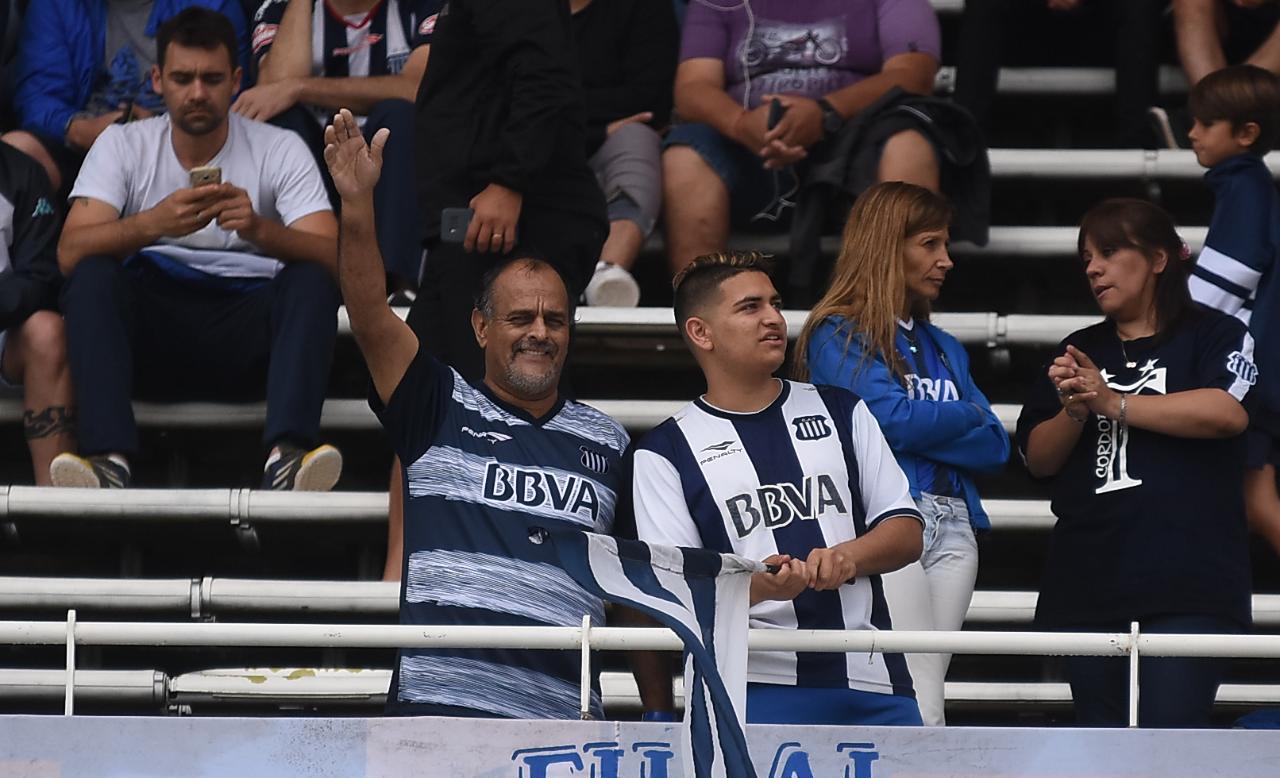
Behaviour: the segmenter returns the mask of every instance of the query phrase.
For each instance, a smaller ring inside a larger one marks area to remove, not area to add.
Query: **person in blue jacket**
[[[151,88],[150,73],[156,61],[155,34],[161,24],[190,6],[202,6],[221,13],[232,21],[240,44],[239,59],[244,72],[249,72],[247,27],[240,0],[42,0],[31,2],[24,18],[15,66],[13,98],[21,129],[5,134],[1,139],[41,163],[55,191],[64,192],[74,180],[86,151],[110,124],[144,118],[163,112],[163,99]]]
[[[924,551],[919,562],[883,577],[894,629],[960,630],[970,602],[979,565],[976,533],[990,529],[972,474],[999,469],[1011,452],[1008,435],[969,373],[967,353],[957,340],[928,321],[930,305],[936,300],[952,263],[946,251],[951,208],[941,196],[921,187],[897,181],[874,185],[857,199],[848,220],[830,288],[813,310],[801,334],[795,354],[798,379],[848,388],[866,402],[909,480],[911,493],[925,519]],[[907,658],[925,725],[945,724],[943,684],[951,656],[943,654],[910,654]]]
[[[1280,552],[1280,497],[1276,482],[1276,467],[1280,462],[1280,280],[1275,269],[1280,256],[1280,193],[1263,158],[1280,140],[1280,78],[1269,71],[1249,64],[1221,68],[1205,77],[1192,88],[1189,101],[1194,123],[1189,135],[1199,164],[1209,169],[1204,177],[1216,200],[1204,246],[1188,280],[1191,295],[1197,302],[1234,316],[1247,324],[1255,342],[1256,359],[1261,377],[1258,403],[1250,415],[1245,474],[1245,499],[1250,526]]]

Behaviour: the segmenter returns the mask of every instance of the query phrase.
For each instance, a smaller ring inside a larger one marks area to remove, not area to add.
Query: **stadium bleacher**
[[[362,394],[364,374],[348,337],[341,349],[322,425],[340,438],[350,466],[339,492],[324,495],[278,494],[230,486],[252,482],[220,452],[228,436],[247,436],[263,421],[262,405],[137,403],[137,414],[155,454],[139,462],[144,484],[169,488],[93,493],[0,486],[0,611],[9,619],[60,618],[69,608],[105,619],[318,622],[325,619],[394,623],[396,585],[372,581],[384,532],[388,452]],[[996,223],[987,246],[955,245],[958,264],[935,320],[969,347],[977,379],[1011,428],[1025,384],[1053,343],[1096,316],[1074,264],[1075,218],[1100,192],[1137,191],[1157,194],[1185,227],[1179,231],[1195,251],[1203,243],[1208,201],[1197,183],[1202,172],[1188,151],[1050,148],[1073,134],[1067,109],[1017,131],[1022,147],[991,149]],[[392,654],[385,651],[187,649],[84,649],[76,676],[77,700],[103,712],[375,711],[385,694]],[[576,392],[639,433],[660,420],[699,390],[695,371],[681,348],[667,307],[580,310],[573,381]],[[1052,517],[1043,495],[1014,461],[1003,474],[982,481],[994,529],[984,543],[978,586],[966,622],[966,629],[1025,630],[1033,613],[1039,567]],[[954,661],[946,691],[951,720],[1003,724],[1069,722],[1070,695],[1050,659],[965,657]],[[999,95],[1006,111],[1051,100],[1095,108],[1114,86],[1109,68],[1019,66],[1002,70]],[[0,645],[0,712],[19,712],[61,706],[65,680],[60,649]],[[1242,659],[1218,694],[1224,720],[1253,707],[1280,703],[1280,672]],[[15,484],[30,482],[19,430],[21,402],[0,398],[0,481]],[[1254,610],[1259,632],[1280,633],[1280,580],[1272,553],[1258,547]],[[615,656],[602,678],[608,709],[629,717],[639,709],[634,684]],[[739,234],[732,245],[785,254],[786,237]],[[666,301],[658,260],[641,269],[642,282],[657,304]],[[1186,89],[1178,70],[1161,70],[1162,92],[1176,94]],[[933,0],[949,28],[963,0]],[[937,81],[940,94],[954,83],[954,69],[944,68]],[[791,310],[787,320],[793,338],[806,314]],[[661,241],[653,239],[646,252],[659,260]],[[837,239],[828,236],[822,249],[834,253]],[[1272,172],[1280,173],[1280,155],[1271,155]],[[350,335],[344,312],[339,331]]]

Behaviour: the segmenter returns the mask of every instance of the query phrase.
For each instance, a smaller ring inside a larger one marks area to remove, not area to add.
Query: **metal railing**
[[[64,715],[73,715],[76,678],[76,649],[81,646],[215,647],[250,646],[344,648],[482,648],[579,651],[581,659],[580,683],[583,715],[587,714],[591,683],[590,650],[680,650],[680,639],[664,628],[594,627],[586,615],[580,627],[431,626],[316,624],[151,623],[147,622],[78,622],[73,609],[64,622],[0,621],[0,645],[66,645]],[[747,636],[749,649],[778,651],[934,653],[1041,656],[1106,656],[1129,658],[1129,726],[1137,726],[1140,688],[1139,657],[1182,657],[1280,658],[1280,635],[1195,635],[1143,634],[1135,621],[1129,633],[965,632],[917,631],[753,630]]]

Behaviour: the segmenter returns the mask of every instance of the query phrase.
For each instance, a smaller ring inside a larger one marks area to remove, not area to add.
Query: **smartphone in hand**
[[[193,188],[211,184],[217,184],[221,183],[221,169],[216,166],[203,166],[194,168],[189,171],[189,176],[190,186]]]
[[[767,130],[773,130],[781,120],[787,109],[777,98],[773,98],[770,102],[767,120]]]
[[[440,238],[442,242],[460,244],[464,243],[469,226],[474,214],[473,208],[444,208],[441,214],[441,233]]]

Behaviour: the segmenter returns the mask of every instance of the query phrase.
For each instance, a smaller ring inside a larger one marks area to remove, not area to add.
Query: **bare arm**
[[[1057,474],[1065,464],[1081,435],[1084,424],[1071,419],[1064,408],[1056,415],[1033,428],[1028,438],[1025,454],[1027,469],[1034,478],[1045,478]]]
[[[289,0],[269,51],[260,59],[258,84],[272,84],[287,78],[303,78],[311,75],[311,25],[313,4],[311,0]]]
[[[1175,32],[1178,54],[1189,84],[1193,86],[1206,75],[1222,68],[1227,64],[1221,43],[1216,0],[1175,0],[1172,4]]]
[[[68,214],[57,249],[58,264],[62,273],[69,276],[79,262],[87,256],[108,255],[124,259],[163,237],[182,237],[202,228],[215,218],[220,195],[216,184],[196,189],[179,189],[151,209],[121,219],[117,208],[105,202],[86,197],[76,198]]]
[[[872,104],[884,94],[894,87],[899,87],[911,93],[926,95],[933,91],[938,63],[931,55],[913,52],[896,55],[886,60],[880,73],[826,95],[828,102],[844,117],[851,117]]]
[[[260,249],[265,255],[284,261],[308,261],[322,265],[336,275],[336,243],[338,228],[336,219],[331,211],[321,211],[304,216],[287,226],[271,220],[259,219],[257,229],[251,234],[240,233],[242,237]]]
[[[374,135],[372,146],[366,144],[351,112],[344,108],[325,131],[325,159],[342,202],[338,257],[339,282],[354,335],[367,363],[378,397],[387,403],[418,351],[419,342],[413,331],[391,311],[386,301],[385,270],[376,239],[372,193],[381,169],[383,148],[390,133],[384,128]]]
[[[849,556],[855,567],[857,575],[876,575],[894,571],[919,559],[922,552],[922,529],[920,520],[912,516],[891,516],[881,521],[867,534],[840,544],[834,547]],[[822,570],[815,570],[810,575],[820,575]],[[808,565],[813,568],[815,564],[811,560]]]
[[[393,75],[352,78],[330,78],[310,77],[302,79],[299,94],[299,101],[335,110],[345,107],[359,114],[367,113],[377,103],[389,99],[400,99],[412,102],[416,99],[418,87],[427,67],[430,45],[424,45],[416,48],[411,52],[401,73]]]
[[[1091,397],[1087,404],[1093,413],[1112,419],[1120,419],[1122,396],[1124,400],[1126,423],[1130,426],[1174,437],[1197,439],[1216,439],[1233,437],[1243,432],[1249,424],[1248,413],[1238,401],[1224,390],[1215,388],[1194,389],[1163,395],[1122,395],[1109,387],[1102,378],[1097,367],[1086,354],[1073,346],[1068,346],[1068,353],[1077,363],[1076,375],[1063,381],[1060,386],[1070,392]]]
[[[236,112],[248,118],[260,121],[267,121],[300,103],[317,105],[333,110],[345,107],[361,114],[367,114],[378,103],[392,98],[413,102],[429,56],[429,46],[423,44],[412,52],[401,73],[387,76],[329,78],[325,77],[302,76],[281,78],[272,83],[262,83],[240,94],[233,107]]]

